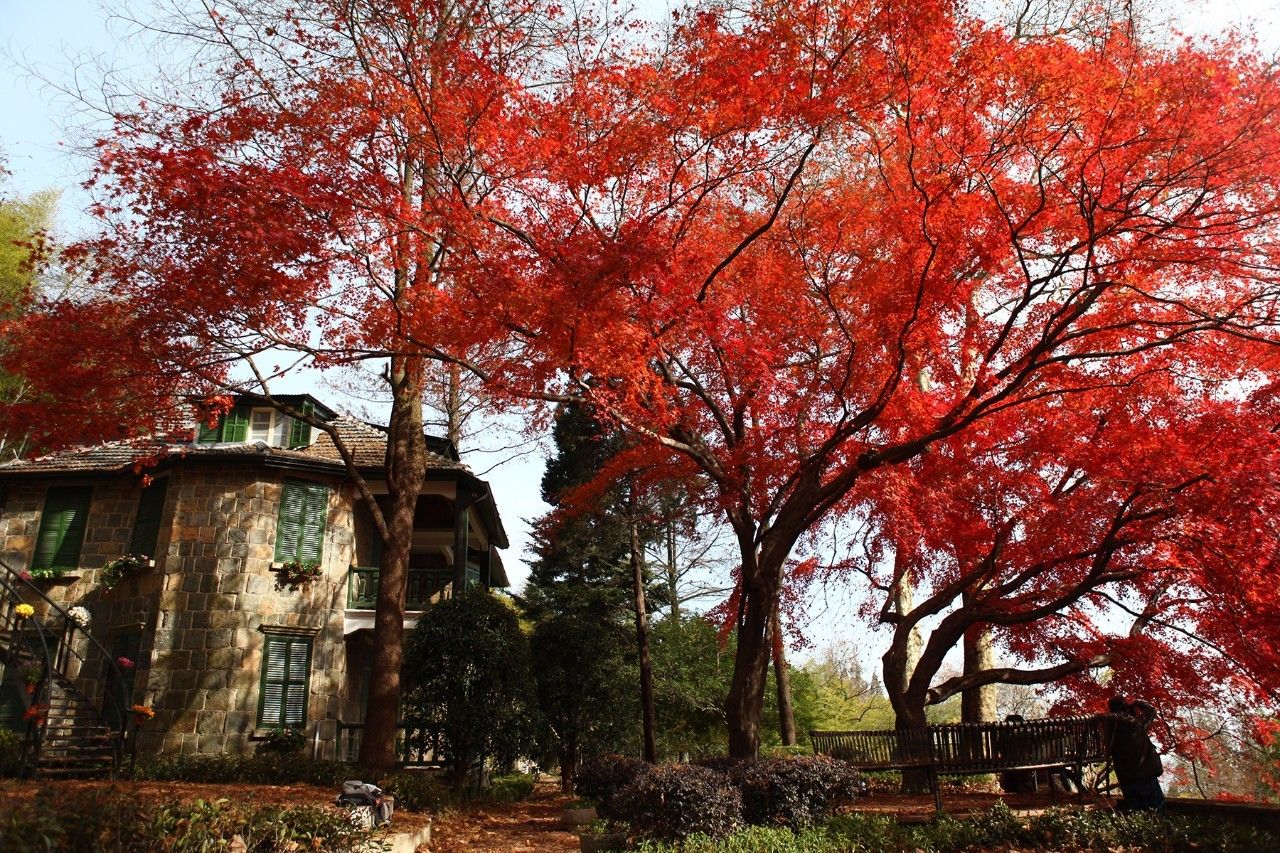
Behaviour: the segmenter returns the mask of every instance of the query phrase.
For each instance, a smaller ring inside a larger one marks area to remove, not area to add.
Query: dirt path
[[[580,848],[577,835],[563,830],[560,825],[560,815],[567,798],[559,794],[557,785],[544,783],[540,784],[529,800],[517,803],[480,803],[457,809],[438,817],[433,825],[430,853],[505,853],[509,851],[550,851],[554,853],[576,851]],[[426,853],[427,848],[419,848],[420,853]]]

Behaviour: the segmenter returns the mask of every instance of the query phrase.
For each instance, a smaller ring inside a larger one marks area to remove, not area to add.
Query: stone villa
[[[28,623],[67,624],[76,614],[88,623],[84,631],[69,630],[70,663],[57,679],[64,692],[79,693],[105,716],[126,719],[132,703],[151,707],[156,716],[135,728],[137,753],[241,753],[274,727],[302,727],[317,757],[337,756],[339,725],[363,721],[381,542],[329,436],[246,396],[214,428],[195,427],[188,442],[108,444],[0,466],[0,571],[15,590],[32,574],[34,615]],[[407,599],[409,627],[422,610],[460,585],[507,586],[499,549],[509,546],[490,488],[466,469],[449,441],[429,438],[430,467],[417,508]],[[382,476],[386,435],[374,426],[338,415],[307,395],[284,398],[295,410],[304,407],[335,427],[375,492],[386,491]],[[0,685],[0,722],[19,728],[33,701],[24,695],[18,656],[10,651]],[[113,585],[102,573],[105,564],[128,553],[150,558]],[[318,565],[318,575],[294,588],[282,582],[282,571]],[[22,623],[9,600],[5,638],[19,637]],[[124,668],[108,666],[107,657],[128,659]]]

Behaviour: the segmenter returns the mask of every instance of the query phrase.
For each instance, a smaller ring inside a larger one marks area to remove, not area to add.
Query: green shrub
[[[619,790],[630,783],[649,768],[648,764],[638,759],[616,754],[604,754],[587,758],[579,763],[574,774],[575,793],[579,796],[596,801],[604,814],[612,814],[611,799]]]
[[[455,802],[456,795],[434,775],[424,771],[399,771],[383,779],[377,784],[385,792],[394,795],[396,808],[401,808],[417,812],[438,812]]]
[[[784,828],[748,827],[723,838],[714,838],[700,833],[675,844],[655,841],[645,841],[638,845],[636,853],[666,853],[673,850],[682,853],[833,853],[837,850],[830,838],[820,830],[807,830],[798,834]]]
[[[291,784],[304,783],[332,788],[357,775],[354,766],[343,762],[301,759],[296,756],[273,753],[264,753],[249,756],[192,754],[160,756],[138,767],[134,776],[140,779],[205,783]]]
[[[832,850],[850,850],[877,853],[892,851],[914,850],[919,846],[913,842],[904,828],[892,816],[882,815],[851,814],[835,817],[827,826],[828,837],[834,842]]]
[[[11,853],[62,851],[69,853],[160,853],[164,851],[207,851],[224,849],[234,836],[240,836],[251,853],[282,853],[293,850],[325,850],[333,853],[364,852],[381,843],[381,834],[354,828],[347,815],[332,808],[234,805],[224,800],[165,805],[141,804],[126,789],[112,788],[75,791],[59,787],[39,789],[33,799],[6,803],[0,811],[0,848]]]
[[[0,778],[19,776],[24,768],[25,736],[8,728],[0,726]]]
[[[489,798],[496,802],[516,802],[525,800],[532,794],[534,787],[534,777],[529,774],[515,773],[492,777],[491,787],[488,793]]]
[[[666,840],[675,840],[699,833],[715,837],[726,835],[742,824],[742,800],[740,792],[722,774],[694,765],[664,765],[650,768],[614,795],[611,802],[618,818],[628,821],[641,836]]]
[[[288,727],[270,729],[257,748],[258,753],[263,754],[290,756],[296,757],[306,745],[306,736],[302,730]]]
[[[860,778],[856,770],[846,762],[822,756],[768,759],[740,764],[730,772],[729,779],[741,792],[745,820],[750,824],[772,826],[780,825],[798,829],[825,822],[833,815],[835,806],[854,801],[859,791]]]

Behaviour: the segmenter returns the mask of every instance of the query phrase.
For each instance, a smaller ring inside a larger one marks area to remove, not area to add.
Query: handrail
[[[60,616],[63,622],[62,637],[56,648],[76,657],[82,665],[88,663],[88,659],[77,650],[72,640],[78,629],[102,655],[107,668],[108,679],[119,694],[121,713],[114,723],[108,711],[112,690],[104,685],[100,706],[95,707],[101,722],[110,729],[119,729],[115,739],[116,769],[120,766],[123,744],[127,735],[130,716],[128,704],[129,697],[124,692],[126,680],[121,669],[108,649],[37,586],[2,559],[0,565],[7,574],[0,574],[0,583],[10,604],[10,616],[16,603],[23,600],[18,590],[32,593],[44,602],[51,612]],[[45,653],[42,693],[47,700],[51,681],[48,674],[51,669],[70,681],[70,677],[55,665],[56,661],[51,657],[45,635],[48,627],[34,616],[26,620],[36,627]],[[14,621],[10,635],[18,626],[18,622]],[[40,726],[41,733],[47,721],[47,716]],[[38,742],[35,759],[40,754]],[[15,580],[22,586],[15,586]]]

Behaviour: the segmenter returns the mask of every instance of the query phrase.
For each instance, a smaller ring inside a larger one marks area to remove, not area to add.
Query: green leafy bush
[[[616,793],[611,799],[612,807],[618,817],[629,822],[639,834],[651,838],[673,840],[699,833],[711,836],[723,836],[742,824],[742,796],[724,775],[696,765],[664,765],[650,768]]]
[[[247,756],[197,754],[160,756],[138,767],[135,773],[135,778],[155,780],[169,780],[205,783],[293,784],[305,783],[328,787],[333,787],[348,779],[354,778],[356,772],[353,765],[343,762],[301,759],[296,756],[269,753]]]
[[[306,746],[306,737],[305,732],[299,729],[287,727],[279,727],[269,730],[257,747],[257,751],[262,754],[295,756]]]
[[[677,849],[682,853],[833,853],[836,849],[826,834],[818,829],[804,831],[798,834],[784,828],[748,827],[723,838],[716,838],[701,834],[691,836],[676,845],[653,841],[644,841],[636,847],[637,853],[663,853]]]
[[[639,759],[616,754],[604,754],[587,758],[578,764],[574,777],[575,791],[577,795],[598,802],[603,813],[611,813],[611,798],[622,788],[630,783],[650,767],[647,763]]]
[[[496,802],[516,802],[525,800],[532,794],[534,787],[534,776],[527,774],[514,773],[493,777],[488,794],[489,798]]]
[[[282,853],[297,850],[323,850],[338,853],[366,851],[379,844],[382,835],[355,828],[345,814],[335,809],[309,806],[287,808],[230,803],[224,800],[165,805],[139,803],[126,789],[112,788],[75,791],[58,786],[40,789],[32,799],[7,802],[0,809],[0,848],[10,853],[42,851],[66,851],[70,853],[96,853],[103,850],[124,853],[159,853],[163,851],[200,851],[225,849],[233,837],[239,836],[251,853]]]
[[[798,829],[827,821],[833,815],[835,806],[853,801],[859,792],[860,779],[856,770],[846,762],[826,757],[803,757],[768,759],[740,764],[729,773],[729,780],[738,787],[742,796],[744,819],[751,824],[773,826],[780,825]]]
[[[392,794],[395,798],[396,808],[419,812],[439,812],[446,806],[453,804],[456,798],[454,792],[433,775],[423,771],[399,771],[383,779],[377,784],[386,793]]]
[[[17,776],[21,774],[24,764],[25,737],[21,734],[0,725],[0,778]]]

